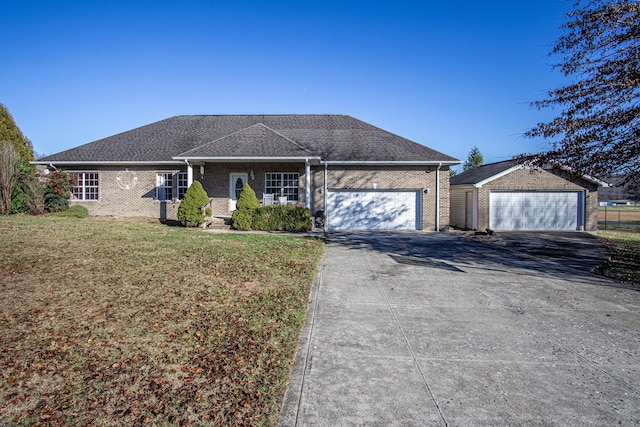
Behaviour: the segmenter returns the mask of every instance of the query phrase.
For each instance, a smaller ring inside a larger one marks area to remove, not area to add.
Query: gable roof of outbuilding
[[[508,174],[517,169],[533,167],[538,167],[527,164],[533,158],[529,157],[510,160],[483,165],[465,171],[450,178],[450,186],[461,185],[472,185],[476,187],[480,187],[485,184],[493,180]],[[563,171],[569,176],[583,179],[599,186],[606,187],[610,186],[606,182],[587,175],[578,176],[567,167],[557,165],[546,169]]]
[[[39,159],[37,163],[154,163],[182,161],[186,159],[229,159],[243,157],[258,159],[263,158],[300,158],[313,157],[327,161],[344,162],[442,162],[446,164],[458,164],[457,159],[349,116],[343,115],[198,115],[194,116],[176,116],[83,145]]]
[[[501,174],[509,171],[514,168],[519,166],[520,162],[516,160],[508,160],[500,162],[482,165],[465,171],[450,178],[450,185],[474,185],[492,178]]]

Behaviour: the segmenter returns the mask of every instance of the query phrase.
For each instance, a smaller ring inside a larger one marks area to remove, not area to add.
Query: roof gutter
[[[31,161],[30,164],[39,165],[48,165],[54,163],[58,165],[66,165],[70,166],[77,165],[146,165],[181,165],[185,162],[176,160],[160,161],[61,161],[49,160],[41,161],[35,160],[37,161]]]
[[[453,160],[451,161],[328,161],[322,162],[331,165],[370,165],[374,166],[378,165],[405,165],[426,166],[424,165],[433,166],[449,166],[456,165],[462,162],[458,160]]]
[[[203,157],[191,156],[177,156],[172,159],[183,161],[195,161],[218,162],[236,163],[241,162],[307,162],[311,164],[321,164],[321,157],[209,157],[201,156]]]

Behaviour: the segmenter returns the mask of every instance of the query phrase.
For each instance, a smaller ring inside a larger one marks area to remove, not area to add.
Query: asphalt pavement
[[[516,250],[507,244],[491,244],[450,233],[334,233],[329,235],[326,250],[311,297],[310,308],[281,414],[281,426],[445,426],[496,425],[640,425],[640,291],[594,275],[583,265]]]

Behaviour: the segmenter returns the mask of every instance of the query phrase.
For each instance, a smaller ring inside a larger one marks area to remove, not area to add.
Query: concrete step
[[[205,223],[201,226],[206,229],[213,229],[226,230],[231,229],[230,222],[230,218],[211,217],[213,218],[207,218]]]

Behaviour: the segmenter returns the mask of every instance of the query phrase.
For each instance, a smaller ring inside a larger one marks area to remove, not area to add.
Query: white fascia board
[[[257,158],[255,157],[202,157],[183,156],[179,157],[173,157],[173,159],[192,162],[301,162],[303,163],[308,161],[309,163],[320,164],[321,159],[318,157],[261,157]]]
[[[604,188],[610,188],[611,186],[611,184],[593,177],[589,175],[583,175],[583,178],[586,180],[591,182]]]
[[[49,164],[65,166],[84,165],[136,165],[142,166],[147,165],[184,165],[184,161],[168,160],[170,161],[54,161],[42,161],[37,160],[29,162],[30,164],[39,165],[51,165]]]
[[[519,169],[523,169],[526,167],[523,165],[519,164],[497,174],[487,178],[477,183],[473,184],[475,188],[481,188],[483,185],[488,183],[503,176],[507,175],[512,172]]]
[[[423,165],[436,166],[440,165],[443,166],[449,166],[456,165],[461,163],[461,161],[457,160],[455,161],[329,161],[323,162],[329,165],[366,165],[381,166],[388,165],[386,166],[401,165],[408,165],[425,166]]]

